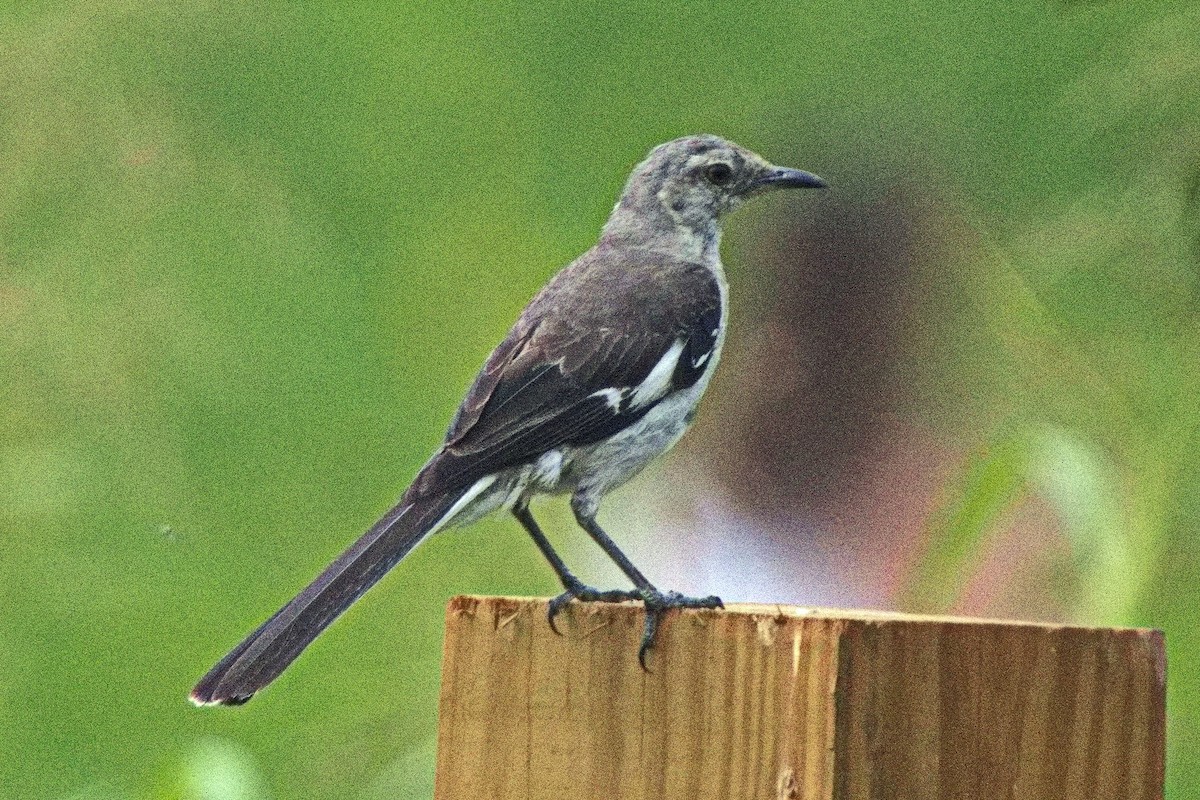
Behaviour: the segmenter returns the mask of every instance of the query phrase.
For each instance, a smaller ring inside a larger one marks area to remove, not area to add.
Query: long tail
[[[422,498],[396,506],[335,560],[311,583],[218,662],[197,684],[190,694],[192,702],[199,705],[244,703],[280,675],[321,632],[412,550],[423,538],[442,525],[454,507],[469,491],[455,491]]]

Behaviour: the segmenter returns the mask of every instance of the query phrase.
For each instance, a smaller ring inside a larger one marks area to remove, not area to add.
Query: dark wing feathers
[[[451,444],[472,427],[478,419],[484,407],[494,394],[506,368],[517,358],[537,330],[537,325],[525,325],[519,322],[510,333],[493,351],[478,374],[452,420],[446,436],[446,444]]]
[[[673,377],[673,384],[680,387],[693,385],[703,372],[716,347],[721,319],[721,310],[719,304],[715,307],[709,308],[699,315],[687,339]]]
[[[481,370],[454,419],[442,448],[426,465],[405,498],[410,500],[432,492],[462,488],[497,470],[530,462],[546,451],[565,445],[584,445],[603,440],[644,416],[656,403],[631,408],[628,398],[675,342],[682,339],[685,344],[668,393],[693,385],[703,372],[714,347],[722,313],[720,291],[714,275],[704,266],[663,261],[613,275],[592,253],[562,273],[534,300]],[[627,390],[617,410],[603,393],[607,389]],[[573,269],[573,281],[562,280]]]

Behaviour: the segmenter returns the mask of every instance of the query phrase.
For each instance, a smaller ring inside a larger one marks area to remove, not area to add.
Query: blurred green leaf
[[[207,738],[196,744],[187,758],[183,770],[181,800],[266,800],[270,797],[265,788],[265,781],[255,761],[245,749],[228,740],[215,738]]]
[[[927,527],[925,552],[900,598],[901,607],[932,611],[945,611],[950,607],[990,538],[995,535],[999,523],[1026,490],[1032,456],[1030,444],[1018,434],[999,438],[974,455],[964,469],[961,484],[950,491],[946,501],[931,519]]]

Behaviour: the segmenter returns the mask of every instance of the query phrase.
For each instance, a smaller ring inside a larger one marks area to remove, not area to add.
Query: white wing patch
[[[677,339],[664,354],[643,381],[633,392],[630,405],[632,409],[655,401],[665,395],[670,388],[673,375],[686,343],[681,339]]]
[[[713,354],[711,350],[696,358],[691,362],[693,368],[699,368],[708,361],[709,357]]]
[[[627,389],[606,388],[598,391],[591,394],[590,397],[602,397],[614,413],[619,413],[622,399]]]

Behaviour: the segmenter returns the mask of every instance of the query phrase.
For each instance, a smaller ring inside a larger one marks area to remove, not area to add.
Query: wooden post
[[[643,612],[636,605],[573,604],[559,616],[560,637],[547,626],[545,600],[457,597],[448,605],[437,763],[436,800],[837,800],[959,798],[966,800],[1092,800],[1163,797],[1165,667],[1161,632],[744,605],[720,611],[678,611],[665,618],[645,673],[635,659]]]

